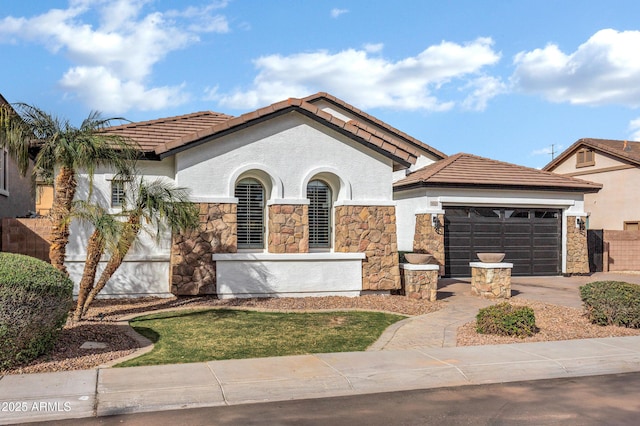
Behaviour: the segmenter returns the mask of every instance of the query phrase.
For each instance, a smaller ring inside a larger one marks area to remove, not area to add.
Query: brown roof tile
[[[142,151],[147,152],[153,151],[158,145],[170,143],[186,136],[193,135],[202,130],[208,128],[215,126],[228,120],[233,117],[228,115],[209,111],[205,111],[184,115],[171,117],[148,121],[131,123],[117,126],[110,127],[104,130],[106,132],[128,138],[138,143]]]
[[[373,116],[370,115],[348,103],[325,92],[320,92],[303,98],[303,100],[312,104],[320,100],[325,100],[348,110],[357,115],[361,119],[358,121],[367,121],[371,124],[378,126],[393,134],[398,138],[414,146],[418,149],[439,158],[446,158],[447,155],[417,139],[382,121]]]
[[[612,140],[602,139],[584,138],[578,140],[557,157],[544,167],[543,170],[552,171],[557,166],[564,161],[576,151],[583,147],[587,147],[604,152],[637,165],[640,165],[640,142],[621,140]]]
[[[393,128],[362,112],[357,114],[368,119],[367,123],[375,122],[378,128],[365,123],[353,120],[346,122],[302,99],[291,98],[235,117],[213,112],[203,112],[111,127],[104,131],[129,138],[138,143],[142,151],[161,156],[169,155],[173,150],[186,148],[192,144],[239,129],[250,123],[265,119],[273,114],[285,113],[289,110],[297,110],[316,120],[347,134],[351,137],[391,158],[399,165],[406,166],[414,163],[426,145],[416,146],[415,140],[408,141],[407,136],[398,131],[391,132],[394,136],[379,130],[380,126],[389,129]],[[334,102],[338,102],[337,98],[330,97]],[[353,111],[360,111],[352,107]],[[341,101],[345,105],[349,105]]]
[[[573,191],[596,192],[603,186],[600,184],[513,164],[485,158],[465,153],[459,153],[420,169],[394,184],[394,189],[406,189],[414,187],[434,186],[476,187],[481,186],[495,188],[519,188],[545,190],[568,190]]]

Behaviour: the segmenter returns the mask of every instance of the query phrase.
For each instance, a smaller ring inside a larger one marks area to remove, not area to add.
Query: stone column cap
[[[470,262],[469,264],[471,268],[494,269],[512,269],[513,267],[513,263],[508,263],[504,262],[496,263],[474,262]]]
[[[417,264],[401,263],[399,265],[401,269],[410,270],[439,270],[439,265],[435,264]]]

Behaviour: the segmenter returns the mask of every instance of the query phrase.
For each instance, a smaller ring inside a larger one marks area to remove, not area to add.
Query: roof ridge
[[[301,99],[304,101],[309,102],[323,98],[337,104],[374,123],[405,139],[411,143],[416,144],[424,150],[444,159],[448,156],[440,151],[414,137],[383,121],[373,116],[337,97],[326,92],[318,92]]]

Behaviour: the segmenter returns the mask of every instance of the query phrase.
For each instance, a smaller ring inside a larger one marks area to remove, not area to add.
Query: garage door
[[[445,275],[449,277],[470,277],[469,262],[478,260],[475,254],[479,252],[506,252],[505,262],[513,263],[512,276],[558,275],[561,271],[561,211],[556,209],[551,210],[522,208],[460,207],[446,207],[445,212]]]

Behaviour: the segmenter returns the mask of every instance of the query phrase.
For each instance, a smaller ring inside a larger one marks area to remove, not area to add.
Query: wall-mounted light
[[[576,228],[577,228],[580,230],[584,230],[586,225],[586,220],[580,217],[576,217]]]
[[[432,225],[436,233],[440,233],[441,229],[442,231],[443,226],[438,217],[438,215],[434,215],[436,214],[432,215]]]

